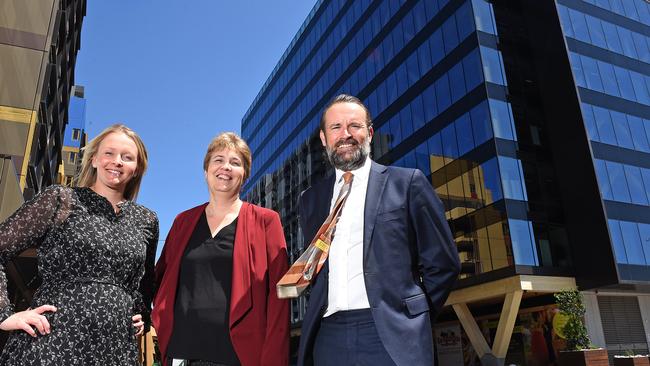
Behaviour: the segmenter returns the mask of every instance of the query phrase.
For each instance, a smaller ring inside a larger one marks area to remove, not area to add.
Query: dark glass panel
[[[625,202],[630,203],[631,199],[629,191],[622,164],[606,161],[606,165],[610,183],[612,190],[614,200],[621,202]]]
[[[455,121],[454,125],[455,125],[458,142],[459,153],[461,156],[472,150],[474,147],[474,142],[472,128],[469,113],[465,113]]]
[[[603,108],[593,106],[593,110],[594,116],[600,139],[600,141],[607,144],[616,145],[616,138],[612,124],[611,117],[609,111]]]
[[[509,219],[508,224],[512,248],[516,265],[529,265],[534,266],[538,264],[532,230],[532,225],[529,221],[514,219]]]
[[[619,223],[620,225],[626,252],[629,265],[630,264],[645,265],[646,262],[637,226],[635,222],[620,221]]]
[[[466,94],[465,83],[463,73],[462,64],[458,63],[451,68],[448,73],[450,81],[451,97],[452,103],[454,103],[464,96]]]
[[[617,145],[623,147],[630,149],[633,149],[634,147],[631,135],[629,130],[626,116],[622,113],[615,111],[609,111],[612,118],[612,122],[617,141]]]
[[[619,221],[610,219],[608,222],[612,244],[614,250],[617,263],[628,263],[627,256],[625,251],[625,247],[623,238],[619,224]]]
[[[487,101],[483,101],[472,109],[470,112],[472,127],[475,143],[477,146],[492,138],[492,130],[491,123]]]
[[[645,191],[641,174],[639,167],[627,165],[624,165],[625,176],[627,181],[632,203],[643,205],[648,205],[648,198]]]

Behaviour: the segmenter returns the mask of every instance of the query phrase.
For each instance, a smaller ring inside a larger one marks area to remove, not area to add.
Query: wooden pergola
[[[522,298],[526,296],[534,296],[545,293],[552,293],[569,289],[576,289],[575,277],[562,277],[527,275],[517,275],[511,277],[472,286],[452,291],[445,304],[451,306],[454,310],[471,343],[480,359],[483,366],[503,365],[515,324]],[[470,304],[490,300],[496,300],[504,298],[496,333],[492,346],[490,347],[479,327],[468,306]]]

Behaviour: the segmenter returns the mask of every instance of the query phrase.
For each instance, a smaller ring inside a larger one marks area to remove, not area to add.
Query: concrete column
[[[596,293],[592,292],[582,292],[584,303],[586,308],[585,323],[591,342],[596,346],[606,348],[606,344],[602,324]]]
[[[646,341],[650,350],[650,295],[639,295],[638,298],[639,305],[645,333],[646,337]]]

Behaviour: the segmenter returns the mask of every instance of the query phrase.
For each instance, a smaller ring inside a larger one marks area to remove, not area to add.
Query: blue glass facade
[[[621,280],[640,281],[650,281],[650,268],[646,259],[650,254],[650,235],[646,226],[650,223],[650,213],[648,209],[650,194],[650,4],[641,0],[587,0],[583,1],[560,0],[557,7],[566,40],[573,75],[581,103],[582,114],[593,153],[593,160],[606,213],[611,241]]]
[[[81,147],[82,139],[82,135],[85,130],[86,112],[86,101],[81,94],[81,96],[73,94],[70,99],[69,112],[69,116],[64,137],[64,146],[79,148]]]
[[[356,95],[368,106],[373,117],[372,159],[382,164],[421,169],[443,202],[462,263],[457,289],[520,274],[574,277],[581,290],[606,287],[627,290],[650,282],[650,6],[645,0],[612,0],[498,1],[472,0],[368,1],[323,0],[318,2],[242,120],[242,134],[252,147],[254,159],[252,176],[243,189],[247,200],[280,211],[292,261],[303,251],[296,205],[301,192],[329,171],[318,135],[319,118],[326,103],[340,92]],[[292,303],[292,321],[299,321],[305,305],[304,297]],[[554,300],[548,298],[521,302],[523,307]]]
[[[62,160],[62,169],[60,169],[59,183],[70,186],[74,185],[74,179],[81,164],[81,152],[87,141],[87,136],[85,131],[86,115],[86,101],[84,98],[84,87],[76,85],[72,88],[69,105],[68,120],[63,135]]]
[[[540,258],[540,236],[549,236],[549,227],[534,225],[526,212],[528,197],[522,164],[515,153],[518,139],[512,108],[507,99],[508,84],[502,56],[497,47],[498,34],[492,6],[484,0],[353,1],[319,1],[242,120],[242,135],[250,144],[254,158],[251,178],[243,188],[248,199],[280,211],[293,259],[302,249],[295,207],[299,193],[325,170],[317,134],[322,109],[331,98],[341,92],[361,97],[373,114],[375,134],[372,152],[373,159],[383,164],[418,168],[431,178],[432,185],[445,204],[449,221],[464,263],[462,278],[516,266],[566,266],[566,260],[557,260],[555,253]],[[556,251],[551,244],[544,253]]]

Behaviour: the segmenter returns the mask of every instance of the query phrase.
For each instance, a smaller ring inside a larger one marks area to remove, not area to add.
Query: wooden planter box
[[[558,363],[561,366],[609,366],[608,354],[605,349],[588,349],[590,350],[570,351],[560,351]]]
[[[614,366],[650,366],[650,358],[646,355],[647,356],[633,357],[634,356],[628,357],[614,357]]]

